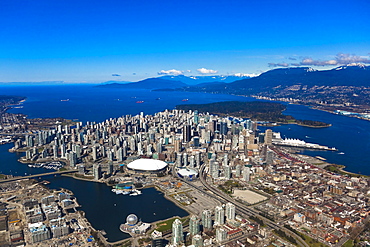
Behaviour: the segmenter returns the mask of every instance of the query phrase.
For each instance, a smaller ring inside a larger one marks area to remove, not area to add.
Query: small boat
[[[142,193],[142,192],[136,189],[134,189],[134,191],[133,189],[129,195],[130,196],[135,196],[143,194]]]
[[[66,102],[67,102],[71,99],[63,99],[59,101]]]
[[[136,101],[136,103],[144,103],[144,101]]]
[[[343,152],[339,152],[341,153],[337,153],[341,155],[346,154]]]
[[[160,98],[156,98],[156,100],[160,100]]]
[[[181,101],[188,101],[190,99],[184,99]]]

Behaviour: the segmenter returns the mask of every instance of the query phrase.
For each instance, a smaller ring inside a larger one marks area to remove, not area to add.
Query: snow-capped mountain
[[[182,75],[174,76],[168,75],[160,77],[159,78],[167,80],[179,81],[189,85],[195,85],[199,84],[217,82],[230,83],[238,80],[251,78],[258,75],[251,74],[247,74],[237,73],[238,74],[230,75],[222,75],[202,76],[188,76]]]

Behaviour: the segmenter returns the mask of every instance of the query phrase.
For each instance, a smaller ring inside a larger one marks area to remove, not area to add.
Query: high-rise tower
[[[172,244],[176,246],[177,245],[184,241],[183,236],[183,228],[182,223],[179,219],[175,219],[175,220],[172,225]]]
[[[194,236],[195,235],[199,233],[200,229],[199,219],[194,215],[192,215],[189,222],[189,231],[190,235]]]
[[[183,142],[187,143],[190,142],[191,138],[191,126],[189,125],[185,125],[183,128]]]
[[[235,220],[235,205],[231,203],[227,203],[226,206],[226,218],[228,221],[232,221]]]
[[[272,138],[273,134],[271,129],[267,129],[265,132],[265,138],[264,143],[267,145],[272,145]]]
[[[215,211],[215,220],[214,224],[217,225],[223,225],[225,222],[225,213],[224,209],[220,206],[216,206]]]
[[[211,215],[212,217],[212,212],[209,210],[204,210],[202,213],[202,222],[203,228],[204,230],[208,230],[212,229],[212,220]]]

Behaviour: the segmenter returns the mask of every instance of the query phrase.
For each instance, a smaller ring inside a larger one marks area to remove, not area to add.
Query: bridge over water
[[[17,177],[12,178],[3,180],[0,180],[0,183],[4,183],[14,181],[25,179],[28,179],[40,177],[52,175],[65,174],[70,173],[74,173],[78,171],[76,170],[67,170],[65,171],[58,171],[45,173],[39,174],[30,175]]]

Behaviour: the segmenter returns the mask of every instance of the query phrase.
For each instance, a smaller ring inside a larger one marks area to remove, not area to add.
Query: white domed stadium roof
[[[164,169],[167,165],[168,164],[164,162],[159,160],[149,159],[138,159],[134,161],[129,163],[127,166],[128,168],[133,170],[150,171],[155,171]]]

